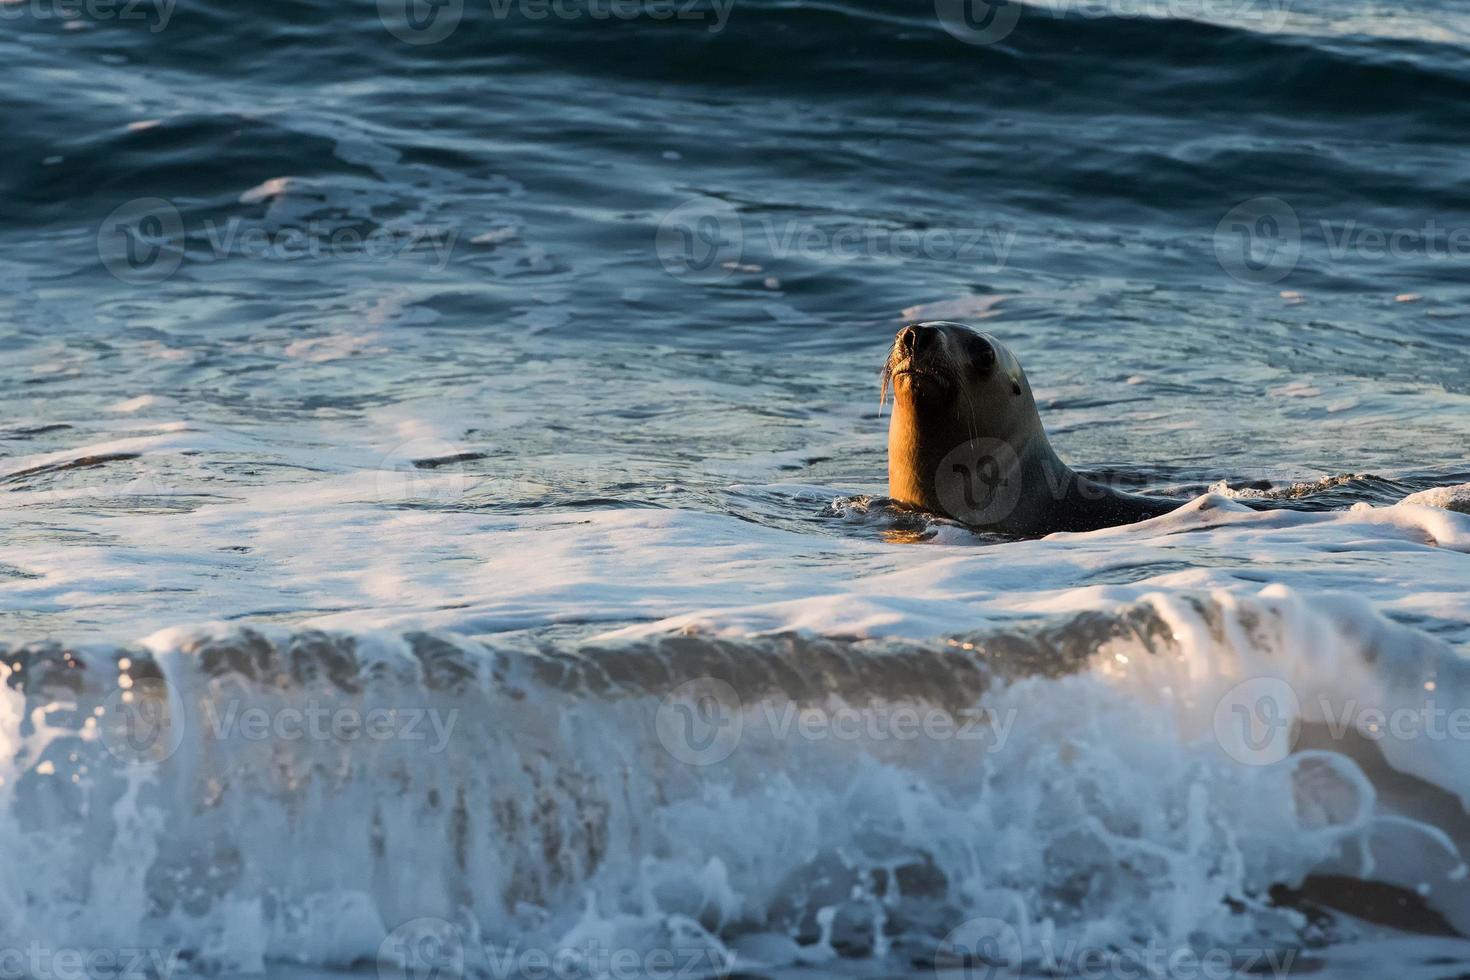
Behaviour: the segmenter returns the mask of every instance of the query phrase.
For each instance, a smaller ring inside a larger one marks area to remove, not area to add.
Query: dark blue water
[[[1262,386],[1235,393],[1211,382],[1245,369],[1315,371],[1466,394],[1461,325],[1470,225],[1464,153],[1470,103],[1464,12],[1445,2],[1360,7],[1178,4],[1171,18],[1161,3],[1027,8],[1001,40],[968,44],[930,4],[746,3],[636,6],[566,4],[538,19],[536,4],[467,0],[395,14],[393,4],[292,2],[253,6],[148,0],[62,17],[44,0],[5,7],[3,214],[6,344],[24,366],[35,347],[69,338],[87,348],[150,332],[217,343],[248,328],[307,337],[351,326],[390,296],[389,331],[436,336],[492,359],[572,341],[592,361],[606,344],[638,354],[663,345],[767,359],[871,353],[909,308],[945,303],[990,310],[1042,383],[1148,373],[1218,405],[1270,400]],[[716,275],[670,276],[686,234],[699,261],[709,253],[709,221],[724,222]],[[247,367],[217,364],[221,376],[179,377],[204,400],[224,396]],[[1237,260],[1246,233],[1263,272]],[[118,348],[112,383],[128,377],[127,353]],[[121,256],[121,282],[98,260]],[[662,244],[659,220],[681,205]],[[285,177],[281,193],[248,192]]]

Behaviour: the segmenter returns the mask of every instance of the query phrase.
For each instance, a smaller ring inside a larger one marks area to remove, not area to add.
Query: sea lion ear
[[[1011,377],[1011,386],[1013,395],[1019,396],[1022,392],[1022,388],[1018,379]]]

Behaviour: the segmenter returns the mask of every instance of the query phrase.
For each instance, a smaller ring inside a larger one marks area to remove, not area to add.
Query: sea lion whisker
[[[888,391],[893,377],[893,359],[897,349],[895,345],[890,348],[889,356],[885,361],[880,373],[881,377],[880,398],[880,417],[887,402]]]

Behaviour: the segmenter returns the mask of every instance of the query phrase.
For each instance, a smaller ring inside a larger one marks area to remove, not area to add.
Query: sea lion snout
[[[939,321],[932,321],[906,325],[897,332],[893,351],[897,357],[915,359],[925,355],[936,356],[943,352],[953,361],[964,361],[976,366],[985,367],[997,361],[997,353],[990,337],[963,325]]]
[[[933,346],[939,335],[939,328],[926,324],[921,323],[905,326],[899,332],[896,340],[899,351],[911,357],[917,356]]]
[[[949,398],[960,381],[950,343],[942,324],[919,323],[906,325],[898,331],[883,367],[881,397],[886,398],[891,385],[897,396],[920,397],[928,400]]]

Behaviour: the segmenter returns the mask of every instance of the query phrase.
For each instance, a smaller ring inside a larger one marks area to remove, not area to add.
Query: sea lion
[[[889,434],[889,496],[899,503],[939,514],[979,529],[1022,537],[1036,537],[1059,531],[1083,531],[1140,521],[1172,511],[1184,502],[1125,493],[1079,476],[1055,454],[1043,429],[1027,378],[1016,356],[998,340],[959,323],[936,321],[907,325],[898,332],[883,370],[882,399],[892,390],[894,398]]]

